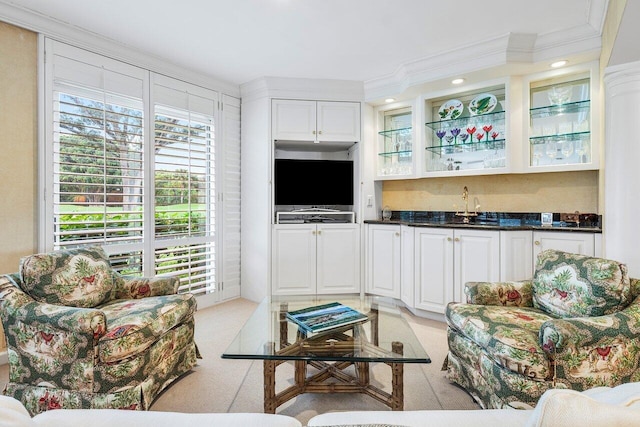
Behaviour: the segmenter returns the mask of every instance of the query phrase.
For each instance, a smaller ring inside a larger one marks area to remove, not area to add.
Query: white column
[[[604,257],[626,263],[631,277],[640,278],[640,61],[607,68],[604,77],[606,98],[604,183],[605,211],[603,216],[604,250]]]

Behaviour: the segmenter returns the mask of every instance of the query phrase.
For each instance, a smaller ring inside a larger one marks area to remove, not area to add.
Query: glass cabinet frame
[[[380,107],[376,110],[377,116],[377,122],[376,167],[375,174],[377,180],[411,178],[415,176],[417,163],[416,158],[417,151],[415,125],[415,110],[413,105],[409,103],[396,103]]]
[[[509,91],[508,80],[501,79],[461,89],[457,92],[449,91],[445,93],[429,94],[423,97],[422,103],[424,107],[423,115],[424,141],[422,176],[448,176],[505,173],[510,166],[509,155],[510,151],[509,144]],[[487,112],[480,114],[473,114],[470,110],[470,104],[478,99],[483,99],[485,94],[495,97],[496,105]],[[442,107],[456,100],[461,102],[462,114],[454,118],[442,117]]]
[[[522,171],[527,172],[549,172],[599,169],[600,133],[600,109],[598,67],[597,61],[584,64],[526,76],[523,85],[524,92],[523,101],[523,159]]]

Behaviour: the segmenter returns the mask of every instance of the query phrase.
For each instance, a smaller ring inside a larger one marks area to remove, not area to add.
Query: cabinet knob
[[[318,131],[318,134],[322,134],[322,131]]]
[[[396,231],[395,236],[400,236],[400,234],[401,233],[397,232]]]
[[[312,231],[312,235],[316,235],[316,231],[314,231],[316,230]]]
[[[447,241],[451,242],[453,240],[451,239],[453,238],[449,237],[448,236]]]
[[[315,129],[313,132],[312,130],[312,134],[315,135],[316,133]]]
[[[534,244],[536,245],[540,245],[540,241],[535,241]]]
[[[454,240],[455,242],[459,242],[460,240],[460,238],[455,238]]]

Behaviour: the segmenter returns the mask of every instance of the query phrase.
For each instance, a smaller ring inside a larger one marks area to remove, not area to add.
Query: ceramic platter
[[[464,104],[460,101],[456,99],[453,99],[446,102],[442,105],[438,111],[441,120],[452,120],[460,117],[464,109]]]
[[[475,97],[470,103],[468,107],[469,110],[472,115],[479,115],[488,113],[494,110],[497,104],[497,98],[493,95],[488,93],[484,93]]]

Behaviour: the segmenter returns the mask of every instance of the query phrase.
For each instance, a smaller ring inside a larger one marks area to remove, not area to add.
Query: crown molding
[[[55,40],[142,68],[213,90],[237,97],[241,94],[237,85],[221,80],[211,75],[207,75],[187,68],[183,65],[172,63],[166,59],[155,56],[91,32],[52,18],[32,10],[23,8],[0,0],[0,20],[19,27],[38,33]]]
[[[265,97],[291,99],[326,100],[339,101],[349,101],[360,102],[364,100],[364,85],[362,81],[345,80],[325,79],[291,78],[279,77],[263,77],[241,85],[240,88],[242,99],[249,101],[258,98]]]
[[[401,93],[412,86],[450,77],[454,74],[460,75],[511,64],[529,64],[581,54],[599,52],[601,48],[601,32],[602,24],[593,25],[603,20],[607,8],[603,6],[604,0],[594,0],[590,6],[590,22],[567,30],[543,34],[512,33],[466,45],[454,50],[444,52],[401,65],[392,74],[364,82],[365,100],[370,101]]]

